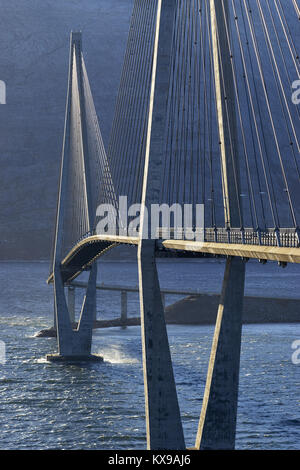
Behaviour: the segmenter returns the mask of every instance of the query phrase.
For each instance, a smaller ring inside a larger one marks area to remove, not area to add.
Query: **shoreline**
[[[243,324],[285,323],[300,323],[300,299],[286,298],[277,298],[253,296],[244,296],[243,320]],[[184,298],[167,307],[165,311],[166,322],[173,324],[208,325],[215,324],[218,309],[220,294],[201,294],[199,295],[192,295]]]

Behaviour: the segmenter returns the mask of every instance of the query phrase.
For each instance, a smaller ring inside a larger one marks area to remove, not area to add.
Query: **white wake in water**
[[[126,352],[125,352],[121,349],[119,345],[110,345],[109,347],[105,348],[102,347],[95,353],[101,355],[104,359],[105,362],[108,362],[114,364],[136,364],[140,362],[137,358],[131,356]]]

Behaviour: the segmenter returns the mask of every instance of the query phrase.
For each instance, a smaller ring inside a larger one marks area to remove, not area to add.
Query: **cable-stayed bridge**
[[[135,0],[109,145],[104,147],[84,60],[80,33],[71,33],[69,75],[63,147],[52,257],[48,282],[54,284],[58,355],[49,356],[50,360],[91,360],[92,325],[96,299],[97,259],[119,244],[137,245],[148,449],[181,449],[185,447],[156,265],[156,257],[165,254],[184,253],[222,255],[227,257],[224,279],[195,448],[234,448],[242,317],[246,260],[253,257],[261,261],[275,260],[283,266],[288,262],[300,263],[299,236],[300,189],[299,185],[300,109],[292,99],[295,84],[299,79],[299,7],[296,0],[285,2],[281,0]],[[89,281],[77,329],[73,330],[63,287],[89,268]],[[171,208],[168,228],[162,222],[163,217],[148,217],[160,205]],[[189,223],[184,226],[182,208],[190,207]]]

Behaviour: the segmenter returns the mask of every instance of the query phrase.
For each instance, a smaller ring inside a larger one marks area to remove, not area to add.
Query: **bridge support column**
[[[160,202],[161,177],[163,165],[164,151],[164,142],[169,86],[169,74],[171,59],[172,43],[177,2],[173,0],[157,0],[157,16],[154,49],[146,147],[142,199],[140,238],[138,250],[139,286],[140,299],[145,397],[147,440],[147,449],[184,449],[185,445],[169,346],[155,257],[156,242],[150,238],[158,227],[149,227],[147,217],[151,212],[151,205]]]
[[[200,449],[234,449],[235,443],[236,422],[237,412],[240,357],[241,338],[245,272],[245,262],[239,258],[233,257],[227,260],[223,284],[213,340],[201,413],[195,448]]]
[[[72,286],[68,286],[68,308],[71,322],[74,323],[75,321],[75,288]]]
[[[94,325],[94,323],[97,319],[97,291],[96,287],[97,281],[97,275],[98,269],[97,262],[95,262],[92,266],[89,281],[90,284],[91,282],[91,286],[89,294],[89,302],[91,310],[92,324],[92,329]]]
[[[202,449],[233,449],[235,445],[235,439],[238,393],[240,354],[244,289],[245,273],[245,262],[239,258],[233,257],[227,260],[211,353],[204,396],[195,448]],[[240,196],[240,178],[235,109],[235,98],[232,65],[231,61],[229,4],[227,0],[210,0],[211,29],[218,124],[220,143],[225,226],[229,230],[235,227],[243,228],[243,217]]]
[[[102,357],[91,355],[92,335],[94,318],[96,290],[97,266],[93,264],[89,277],[87,289],[83,303],[77,329],[73,329],[67,303],[61,274],[60,267],[56,266],[54,270],[54,291],[57,335],[58,349],[58,354],[51,355],[47,355],[47,360],[52,361],[103,361]]]
[[[155,241],[149,240],[143,240],[138,250],[139,279],[143,359],[145,393],[147,440],[148,449],[185,449],[184,439],[173,371],[163,307],[155,258]]]
[[[128,315],[127,309],[128,305],[127,296],[127,292],[125,291],[121,291],[121,314],[120,318],[122,327],[124,329],[126,329],[127,325]]]
[[[67,360],[102,360],[102,358],[91,355],[92,332],[96,313],[96,290],[97,266],[95,262],[91,269],[87,288],[77,328],[73,329],[72,324],[73,316],[72,307],[68,309],[60,266],[63,255],[63,236],[65,228],[64,218],[67,210],[69,170],[71,157],[72,99],[77,96],[78,100],[77,118],[80,125],[80,131],[76,137],[82,144],[80,155],[80,166],[82,170],[85,202],[85,226],[90,233],[94,223],[95,213],[94,203],[92,195],[91,172],[89,157],[89,150],[86,119],[86,105],[85,101],[82,59],[81,33],[71,33],[70,44],[68,90],[66,109],[60,178],[57,211],[53,260],[54,294],[55,313],[58,347],[58,354],[47,356],[48,360],[56,361]]]

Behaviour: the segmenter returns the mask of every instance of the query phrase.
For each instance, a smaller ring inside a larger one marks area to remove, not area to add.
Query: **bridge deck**
[[[268,246],[244,244],[237,244],[205,242],[200,242],[181,240],[166,240],[162,243],[165,248],[175,250],[181,250],[193,252],[197,252],[228,256],[234,256],[246,258],[251,258],[276,261],[283,262],[300,263],[300,248]]]
[[[300,263],[300,248],[292,247],[284,247],[249,244],[210,242],[201,242],[181,240],[173,240],[169,239],[161,242],[158,254],[164,251],[174,250],[187,253],[230,256],[236,256],[246,258],[250,258],[290,263]],[[134,245],[138,245],[138,237],[115,236],[105,235],[93,235],[85,238],[78,242],[63,260],[61,264],[62,277],[64,283],[74,280],[79,274],[90,266],[96,259],[105,254],[108,250],[121,244]],[[47,280],[48,284],[53,282],[53,272]]]
[[[64,283],[69,282],[76,278],[79,274],[90,266],[96,259],[105,254],[108,250],[121,244],[136,245],[138,244],[138,238],[133,237],[117,236],[94,235],[85,238],[78,242],[62,261],[61,264],[62,278]],[[48,284],[53,282],[53,273],[51,273],[47,281]]]

